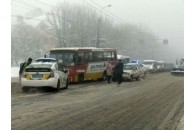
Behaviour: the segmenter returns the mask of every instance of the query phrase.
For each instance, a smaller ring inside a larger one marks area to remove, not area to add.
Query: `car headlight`
[[[55,77],[54,71],[52,70],[50,70],[50,76],[49,74],[50,79],[51,77]]]

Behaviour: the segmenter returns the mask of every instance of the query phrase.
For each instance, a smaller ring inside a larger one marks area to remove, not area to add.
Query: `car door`
[[[65,73],[64,72],[63,68],[59,66],[56,64],[55,63],[55,67],[59,76],[61,84],[66,84],[67,78],[67,74]]]
[[[140,77],[144,75],[144,70],[142,69],[144,69],[142,64],[141,63],[138,67],[139,69],[139,73]]]
[[[133,68],[133,76],[134,78],[138,77],[138,70],[137,66],[134,65]]]
[[[140,67],[137,65],[136,68],[136,77],[140,77],[141,73]]]

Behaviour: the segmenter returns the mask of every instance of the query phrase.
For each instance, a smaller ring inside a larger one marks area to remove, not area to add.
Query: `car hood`
[[[123,70],[124,73],[133,73],[133,70]]]
[[[143,66],[147,67],[152,66],[152,64],[148,64],[147,66],[147,64],[143,64]]]

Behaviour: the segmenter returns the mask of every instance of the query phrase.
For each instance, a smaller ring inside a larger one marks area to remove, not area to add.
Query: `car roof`
[[[155,62],[155,60],[142,60],[145,62],[149,62],[147,61],[151,62]]]
[[[164,61],[156,61],[159,63],[164,63]]]
[[[155,60],[143,60],[143,64],[145,62],[152,62],[152,63],[157,61]]]
[[[35,63],[31,63],[31,65],[37,65],[41,64],[39,65],[43,64],[44,65],[45,64],[49,65],[47,64],[52,65],[56,63],[57,62],[33,62]]]
[[[36,62],[54,62],[58,61],[54,58],[40,58],[36,59]]]
[[[185,66],[183,65],[174,65],[173,68],[183,68]]]
[[[138,65],[138,63],[126,63],[128,64],[124,64],[127,65]]]

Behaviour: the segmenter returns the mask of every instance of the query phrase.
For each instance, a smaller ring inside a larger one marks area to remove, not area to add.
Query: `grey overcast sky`
[[[179,55],[179,57],[183,57],[184,53],[184,1],[182,0],[65,0],[71,2],[81,4],[86,4],[87,2],[94,6],[97,6],[93,3],[96,3],[102,7],[106,6],[106,5],[110,4],[113,6],[104,9],[110,12],[124,21],[138,26],[145,31],[150,31],[154,33],[155,35],[161,39],[168,39],[169,41],[169,45],[171,48],[176,47],[175,50]],[[25,6],[24,2],[23,5],[17,1],[21,1],[35,5],[41,7],[44,11],[48,11],[50,9],[49,6],[37,3],[36,1],[38,1],[52,5],[56,5],[59,2],[64,0],[13,0],[12,1],[12,14],[16,15],[19,14],[23,15],[28,12],[28,10],[33,7],[31,7]],[[18,6],[23,6],[23,9],[22,7]]]
[[[183,57],[184,49],[184,4],[183,0],[96,0],[96,3],[98,3],[103,6],[109,4],[113,5],[109,8],[105,8],[125,21],[136,25],[140,27],[145,29],[146,28],[154,33],[161,39],[165,39],[165,38],[169,40],[169,45],[171,48],[175,47],[175,51],[179,54],[179,57]]]

